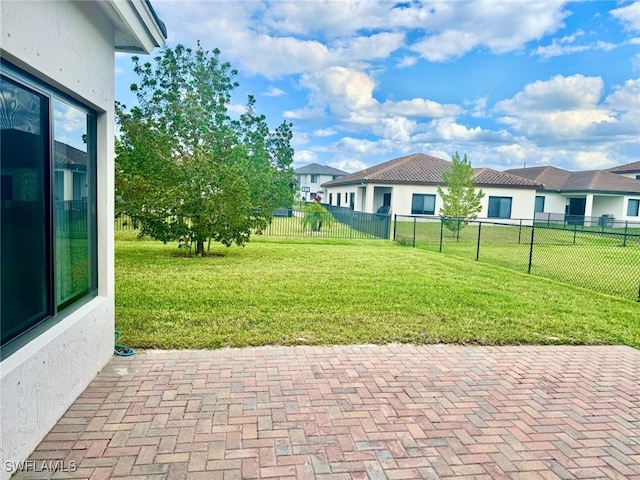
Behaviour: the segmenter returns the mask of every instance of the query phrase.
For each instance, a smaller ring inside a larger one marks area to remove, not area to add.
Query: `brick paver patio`
[[[225,349],[213,351],[151,351],[128,358],[114,358],[52,430],[29,459],[32,471],[19,473],[16,478],[249,479],[369,479],[506,478],[538,479],[611,478],[640,479],[640,351],[625,347],[489,347],[392,345],[370,346]],[[43,460],[63,467],[54,473],[34,471]]]

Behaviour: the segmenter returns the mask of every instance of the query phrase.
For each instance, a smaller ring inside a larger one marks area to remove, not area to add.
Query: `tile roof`
[[[509,173],[531,179],[543,185],[543,190],[562,192],[598,192],[629,193],[636,194],[640,193],[640,181],[614,174],[609,171],[594,170],[588,171],[570,171],[551,166],[518,169],[506,170]]]
[[[301,174],[334,175],[338,175],[342,176],[347,175],[349,173],[335,168],[315,163],[298,168],[295,171],[296,174]]]
[[[435,157],[421,153],[416,153],[391,160],[329,182],[324,183],[322,187],[328,187],[352,184],[373,183],[442,185],[442,173],[451,169],[451,162]],[[486,168],[480,168],[473,170],[477,186],[500,186],[522,188],[534,188],[539,186],[536,182],[510,174]]]
[[[640,172],[640,161],[637,161],[607,169],[605,171],[618,174],[627,173],[633,173]]]

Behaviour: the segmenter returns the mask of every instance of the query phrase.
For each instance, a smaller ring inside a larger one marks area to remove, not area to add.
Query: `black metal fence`
[[[328,205],[323,205],[332,216],[335,221],[323,224],[319,231],[313,231],[303,223],[304,214],[301,209],[278,209],[274,214],[272,221],[264,231],[255,233],[267,236],[298,237],[344,239],[390,239],[391,221],[390,215],[374,214],[354,211],[348,208]],[[124,215],[115,219],[115,230],[132,230],[136,228],[130,219]]]
[[[528,219],[501,221],[494,219],[477,219],[469,222],[465,219],[421,216],[403,216],[395,215],[392,238],[399,244],[448,253],[579,286],[604,293],[640,301],[640,223],[626,222],[621,226],[572,224],[563,227],[557,223],[547,225],[537,219]]]

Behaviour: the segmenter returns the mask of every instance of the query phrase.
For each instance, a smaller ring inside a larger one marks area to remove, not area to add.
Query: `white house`
[[[640,222],[640,181],[624,175],[599,170],[585,171],[570,171],[551,166],[535,167],[507,170],[508,173],[527,178],[541,185],[536,195],[536,218],[543,220],[547,218],[554,220],[563,219],[566,214],[570,223],[578,223],[588,225],[596,225],[604,221],[627,221]]]
[[[640,180],[640,161],[637,161],[607,169],[605,171],[616,174],[637,180]]]
[[[421,153],[417,153],[386,162],[323,184],[326,191],[325,203],[351,208],[357,211],[372,213],[381,212],[402,215],[438,215],[443,202],[437,193],[437,186],[443,186],[442,173],[451,169],[451,162]],[[482,190],[485,194],[481,202],[482,210],[477,216],[509,221],[533,218],[537,183],[528,179],[486,168],[479,168],[474,171],[476,186]]]
[[[321,185],[326,182],[337,179],[347,174],[347,172],[331,167],[314,163],[299,168],[295,170],[296,180],[300,190],[300,195],[303,200],[312,200],[321,199],[324,193]]]
[[[1,479],[10,478],[12,466],[26,458],[114,353],[113,159],[114,155],[114,55],[115,51],[149,53],[164,42],[166,31],[147,0],[103,0],[98,2],[54,1],[33,2],[27,1],[2,2],[0,53],[1,59],[0,110],[1,226],[0,425]]]

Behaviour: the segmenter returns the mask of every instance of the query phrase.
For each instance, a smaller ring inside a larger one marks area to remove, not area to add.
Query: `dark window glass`
[[[337,201],[336,205],[339,206],[341,205],[341,193],[337,193]]]
[[[434,194],[413,194],[412,201],[412,207],[411,214],[418,214],[433,215],[435,212],[435,203],[436,199]]]
[[[640,175],[636,175],[635,178],[636,180],[640,180]]]
[[[1,339],[2,345],[31,327],[52,313],[50,289],[50,241],[48,155],[49,146],[48,124],[49,118],[48,99],[3,77],[0,82],[0,99],[1,139],[0,166],[2,177],[1,224]]]
[[[318,175],[312,174],[314,175],[310,175],[311,179],[310,180],[311,183],[317,183],[318,181]]]
[[[2,346],[41,323],[46,327],[48,319],[58,319],[58,313],[97,291],[96,198],[95,140],[96,136],[96,118],[94,113],[66,100],[64,95],[3,63],[0,97],[1,145],[0,160],[2,173],[1,218],[2,237],[1,252],[1,342]]]
[[[329,204],[332,205],[333,203],[333,195],[331,192],[329,195]]]
[[[636,217],[639,216],[640,210],[640,200],[635,199],[631,199],[628,201],[627,216],[632,216]]]
[[[78,108],[55,98],[53,102],[54,118],[54,135],[55,197],[54,212],[56,305],[61,309],[89,293],[92,284],[91,279],[90,244],[92,219],[90,215],[88,198],[90,187],[87,180],[93,169],[92,156],[88,147],[90,116]]]
[[[540,212],[544,212],[545,201],[545,197],[543,196],[536,196],[535,201],[535,211],[536,213]]]
[[[488,218],[511,218],[511,213],[512,197],[489,197],[488,212]]]

